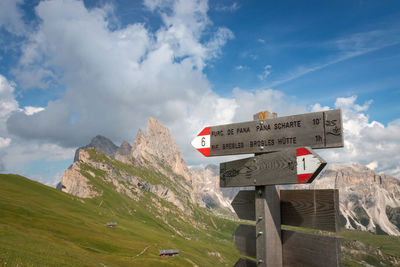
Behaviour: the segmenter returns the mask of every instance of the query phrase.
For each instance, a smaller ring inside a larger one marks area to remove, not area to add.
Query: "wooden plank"
[[[340,238],[336,237],[319,235],[299,232],[294,231],[284,230],[282,233],[283,259],[283,266],[326,267],[332,267],[341,266],[341,245]]]
[[[315,149],[319,148],[343,147],[343,129],[341,111],[338,110],[325,111],[261,120],[238,123],[208,127],[204,128],[192,141],[192,145],[201,152],[204,156],[216,156],[242,154],[270,152],[292,147],[297,147],[308,146]]]
[[[222,163],[220,165],[220,187],[239,187],[248,186],[269,185],[286,184],[309,183],[313,181],[326,165],[326,162],[310,148],[301,147],[299,148],[291,148],[276,152],[263,154],[248,158]]]
[[[280,209],[279,186],[271,185],[261,186],[257,186],[256,189],[255,210],[257,219],[256,224],[257,235],[256,240],[256,248],[257,262],[260,267],[265,267],[269,266],[280,267],[282,266],[282,255],[281,234]],[[278,114],[269,111],[260,112],[252,117],[256,121],[261,117],[270,119],[276,119]],[[262,155],[256,152],[255,156],[260,156]],[[263,125],[261,121],[259,125]],[[263,114],[263,116],[259,115]]]
[[[287,230],[282,230],[281,236],[282,236],[282,259],[283,266],[328,267],[341,266],[341,245],[340,238],[331,236],[325,236],[300,232]],[[253,248],[256,241],[256,227],[251,225],[246,225],[246,234],[247,238],[244,242]],[[235,243],[235,245],[242,248],[241,253],[244,250],[243,245]],[[251,257],[255,257],[251,253],[245,254]],[[260,263],[256,266],[264,266]],[[271,267],[276,265],[267,265]],[[271,246],[267,249],[271,250]]]
[[[233,200],[231,204],[237,215],[240,219],[247,220],[255,220],[255,191],[253,190],[240,190]]]
[[[281,190],[280,194],[281,200],[281,220],[282,224],[316,229],[336,232],[340,231],[339,212],[339,194],[337,189],[327,189],[323,190]]]
[[[282,266],[282,248],[281,237],[280,204],[279,189],[274,186],[256,186],[256,193],[255,205],[256,217],[256,229],[257,233],[256,244],[256,251],[258,266],[275,266],[277,267]]]
[[[336,232],[340,231],[339,212],[339,194],[337,189],[324,189],[320,190],[280,190],[281,224]],[[256,220],[255,209],[255,190],[241,190],[235,197],[231,203],[239,218],[247,220]]]
[[[256,256],[256,246],[255,237],[256,239],[255,231],[255,227],[254,225],[250,225],[240,224],[236,230],[233,235],[233,240],[236,247],[240,253],[246,256],[252,257],[255,258]]]
[[[257,263],[254,261],[247,258],[241,258],[235,263],[234,267],[257,267]]]

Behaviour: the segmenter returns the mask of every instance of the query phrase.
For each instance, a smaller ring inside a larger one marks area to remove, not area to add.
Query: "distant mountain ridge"
[[[93,138],[89,145],[77,149],[73,165],[65,171],[59,188],[66,192],[83,197],[94,197],[100,194],[87,183],[80,167],[80,162],[87,164],[106,172],[110,176],[110,180],[129,180],[135,185],[146,189],[171,202],[183,210],[187,210],[187,201],[220,212],[224,210],[229,213],[233,211],[230,203],[240,188],[219,188],[219,167],[215,165],[209,165],[203,170],[188,167],[185,162],[179,149],[169,130],[154,118],[150,118],[145,133],[139,130],[135,139],[131,145],[124,140],[119,148],[104,136],[97,136]],[[322,189],[339,188],[340,200],[341,222],[344,227],[351,229],[366,230],[382,234],[400,235],[400,180],[383,174],[379,174],[364,166],[357,164],[330,164],[312,184],[290,186],[296,188]],[[151,168],[169,178],[168,183],[152,183],[134,175],[121,171],[113,164],[101,164],[90,158],[90,148],[100,151],[109,158],[136,168],[144,167]],[[118,186],[119,190],[129,195],[131,189]],[[171,187],[176,187],[172,191]]]

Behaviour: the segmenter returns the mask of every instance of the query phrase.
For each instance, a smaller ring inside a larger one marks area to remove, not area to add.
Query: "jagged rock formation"
[[[132,151],[132,156],[137,159],[144,159],[153,163],[161,162],[163,164],[171,168],[173,172],[183,177],[190,182],[191,179],[190,174],[186,164],[178,147],[168,128],[164,126],[157,120],[153,118],[149,118],[145,134],[139,129],[136,139],[133,144]]]
[[[94,197],[102,193],[96,191],[90,184],[87,179],[82,173],[89,167],[107,173],[103,179],[113,184],[116,190],[127,195],[133,199],[140,197],[140,190],[151,192],[175,205],[181,209],[190,212],[187,202],[214,209],[220,208],[232,211],[230,203],[222,194],[218,188],[219,178],[210,170],[197,170],[188,168],[176,143],[169,130],[154,118],[150,118],[145,133],[139,130],[132,146],[124,140],[120,147],[115,146],[112,141],[102,136],[96,136],[89,145],[77,149],[74,162],[64,173],[59,188],[63,191],[82,197]],[[144,178],[125,171],[132,168],[151,170],[155,175],[162,176],[164,180],[158,183],[148,181]],[[96,155],[97,151],[104,156],[100,161]],[[92,171],[90,175],[93,177],[97,176]]]

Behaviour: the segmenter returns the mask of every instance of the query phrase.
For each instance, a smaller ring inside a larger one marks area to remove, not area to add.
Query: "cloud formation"
[[[372,101],[368,101],[361,105],[356,103],[358,97],[353,96],[345,98],[337,98],[334,107],[342,110],[344,133],[344,141],[345,145],[343,149],[332,149],[321,151],[321,155],[324,155],[329,162],[334,163],[346,163],[357,162],[368,166],[376,171],[400,177],[400,167],[399,169],[400,155],[396,151],[400,151],[400,120],[398,119],[391,122],[386,126],[379,122],[375,121],[370,121],[368,113],[367,113]],[[324,110],[327,108],[320,105],[318,103],[314,108],[318,106]]]
[[[110,9],[104,8],[87,9],[81,1],[54,1],[40,2],[35,11],[41,21],[37,31],[29,36],[29,41],[22,49],[22,54],[18,67],[14,71],[18,83],[26,87],[48,87],[47,90],[52,90],[48,83],[58,83],[67,87],[62,98],[48,103],[44,110],[29,116],[23,112],[16,112],[6,121],[9,132],[25,139],[36,139],[58,144],[67,147],[72,147],[84,144],[95,134],[99,133],[118,141],[135,136],[138,125],[143,127],[149,116],[157,117],[167,124],[172,124],[176,121],[183,123],[193,116],[201,117],[200,113],[222,114],[219,107],[229,103],[229,99],[220,99],[211,89],[202,71],[206,63],[219,55],[221,47],[234,36],[227,28],[212,28],[207,14],[208,6],[206,1],[170,1],[168,6],[165,1],[144,1],[148,8],[161,16],[164,24],[155,32],[151,32],[142,24],[132,24],[116,30],[110,30],[109,19]],[[206,41],[200,42],[206,28],[214,31]],[[220,121],[229,121],[228,116]]]
[[[100,133],[118,143],[125,139],[131,143],[139,127],[144,129],[149,116],[155,117],[170,128],[189,164],[196,165],[226,161],[226,158],[207,160],[190,146],[190,140],[205,126],[252,120],[252,114],[265,109],[276,112],[281,116],[329,109],[330,107],[317,104],[309,108],[296,104],[296,98],[272,89],[249,90],[249,88],[234,88],[230,97],[221,97],[213,91],[203,71],[206,66],[221,55],[223,46],[235,36],[228,28],[214,26],[207,15],[208,7],[207,1],[201,0],[186,1],[172,0],[168,1],[148,0],[144,2],[146,8],[161,18],[162,24],[157,30],[150,30],[146,24],[138,23],[117,27],[114,22],[113,9],[109,6],[87,9],[81,1],[52,0],[40,2],[36,9],[36,14],[40,20],[35,31],[28,33],[22,29],[19,11],[13,15],[16,19],[0,20],[0,27],[5,27],[16,34],[26,34],[27,41],[21,48],[22,53],[18,64],[12,72],[19,87],[28,90],[33,87],[48,90],[58,90],[60,86],[66,89],[59,99],[50,102],[44,107],[20,107],[14,96],[15,84],[0,75],[0,158],[9,170],[25,163],[40,159],[58,161],[72,159],[74,148],[88,143],[92,137]],[[359,162],[377,170],[400,176],[399,139],[400,119],[385,125],[375,121],[370,122],[368,115],[369,102],[359,105],[355,97],[337,99],[334,108],[341,108],[343,112],[345,139],[345,148],[320,151],[325,159],[332,163]],[[265,79],[270,73],[272,67],[267,64],[261,77]],[[348,50],[348,44],[341,40],[340,49]],[[9,7],[12,13],[17,5]],[[318,66],[310,71],[322,68]],[[238,70],[245,68],[239,65]]]

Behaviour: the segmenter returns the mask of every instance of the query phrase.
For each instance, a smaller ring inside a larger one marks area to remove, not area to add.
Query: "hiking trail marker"
[[[300,148],[295,148],[282,150],[274,153],[269,153],[258,155],[254,157],[227,162],[220,164],[220,187],[239,187],[265,185],[287,184],[306,183],[311,183],[325,166],[326,162],[313,151],[310,148],[302,147]]]
[[[317,112],[297,115],[252,121],[209,127],[204,128],[192,141],[192,145],[201,153],[206,157],[215,156],[270,152],[287,148],[310,147],[314,149],[343,147],[343,142],[341,110],[331,110],[329,111]]]
[[[311,183],[328,163],[311,149],[344,147],[341,110],[331,110],[283,117],[277,117],[276,113],[260,112],[254,115],[254,121],[207,127],[202,130],[191,143],[205,157],[255,153],[255,157],[220,163],[220,187],[236,187],[255,186],[255,190],[241,190],[231,203],[240,219],[255,221],[255,225],[241,224],[233,235],[233,240],[240,253],[256,259],[240,258],[234,266],[274,267],[289,266],[341,266],[341,258],[340,241],[339,237],[304,233],[295,231],[281,230],[281,224],[331,231],[339,231],[339,209],[338,190],[279,190],[278,184],[290,184]]]

